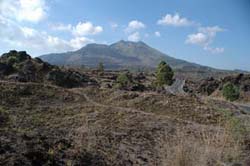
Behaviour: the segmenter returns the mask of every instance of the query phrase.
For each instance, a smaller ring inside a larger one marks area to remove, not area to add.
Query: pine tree
[[[156,73],[156,82],[157,86],[170,85],[173,83],[173,79],[174,73],[172,69],[165,61],[161,61],[157,68]]]

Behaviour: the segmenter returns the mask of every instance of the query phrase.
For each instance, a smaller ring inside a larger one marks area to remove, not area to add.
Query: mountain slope
[[[172,67],[176,69],[191,68],[203,68],[202,66],[182,60],[176,59],[165,54],[149,46],[142,42],[134,42],[120,41],[111,45],[94,44],[90,44],[74,52],[70,52],[58,54],[50,54],[41,56],[40,58],[52,64],[59,65],[67,65],[80,66],[82,65],[90,67],[96,67],[99,62],[103,62],[106,68],[112,69],[131,68],[155,68],[158,63],[162,60],[166,60]]]

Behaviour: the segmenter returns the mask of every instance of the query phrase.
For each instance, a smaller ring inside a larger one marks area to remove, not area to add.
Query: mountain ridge
[[[114,70],[119,69],[153,69],[157,66],[160,61],[165,60],[173,69],[187,72],[197,72],[201,75],[203,73],[226,73],[231,72],[238,73],[237,71],[233,71],[221,69],[217,69],[212,67],[200,65],[193,62],[189,62],[185,60],[178,59],[168,55],[152,47],[141,41],[135,42],[121,40],[110,45],[93,43],[85,46],[78,50],[69,52],[48,54],[40,56],[41,59],[50,63],[54,65],[69,66],[83,66],[91,68],[96,68],[101,61],[104,65],[106,69],[110,69]]]

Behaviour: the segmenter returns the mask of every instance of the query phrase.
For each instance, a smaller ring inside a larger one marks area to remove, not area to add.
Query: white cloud
[[[72,31],[73,35],[78,36],[91,35],[95,35],[102,32],[103,30],[104,29],[100,26],[95,26],[90,22],[79,22],[76,26],[72,28]]]
[[[162,25],[180,26],[189,26],[193,24],[194,23],[186,18],[182,17],[177,13],[174,15],[168,14],[160,19],[161,20],[158,20],[157,24]]]
[[[130,41],[136,42],[140,40],[141,38],[140,33],[138,32],[141,28],[142,29],[146,28],[146,25],[143,23],[137,20],[133,20],[129,22],[127,27],[125,29],[125,33],[128,33],[129,34],[128,39]],[[150,35],[146,34],[143,36],[147,37]]]
[[[58,37],[52,36],[48,34],[45,32],[38,31],[29,27],[21,26],[10,20],[4,18],[0,16],[0,29],[1,27],[0,34],[1,42],[3,42],[8,44],[15,49],[20,49],[35,52],[37,55],[42,53],[42,54],[46,53],[55,52],[61,52],[79,49],[80,48],[89,43],[94,42],[94,40],[86,38],[87,37],[76,37],[70,40],[65,40]]]
[[[94,41],[94,40],[86,38],[87,37],[77,37],[75,38],[70,40],[70,46],[74,48],[74,49],[78,49],[89,43],[93,43]]]
[[[218,26],[214,26],[212,27],[200,27],[198,30],[199,32],[204,33],[211,37],[211,38],[215,37],[218,32],[221,32],[226,31]]]
[[[136,32],[132,33],[132,34],[128,36],[128,40],[130,41],[137,42],[140,40],[140,33],[139,32]]]
[[[0,15],[1,15],[7,18],[16,20],[20,22],[25,21],[31,22],[35,22],[35,23],[40,21],[46,17],[46,10],[47,8],[45,4],[45,0],[1,0],[0,5]]]
[[[209,51],[212,53],[220,53],[224,52],[224,48],[220,48],[216,47],[216,48],[211,47],[211,45],[213,42],[218,32],[221,32],[225,30],[217,26],[212,26],[214,27],[201,27],[199,28],[197,33],[188,35],[186,40],[185,43],[190,44],[198,45],[203,47],[204,50]]]
[[[195,44],[203,46],[203,45],[207,45],[209,44],[209,40],[210,40],[208,35],[203,33],[195,33],[197,34],[192,34],[188,35],[186,42],[186,43],[191,44]]]
[[[61,23],[53,24],[50,25],[50,27],[52,30],[59,31],[68,31],[72,33],[75,36],[80,37],[78,36],[94,35],[98,34],[102,32],[103,32],[103,28],[100,26],[94,26],[91,22],[87,21],[89,22],[80,22],[75,26],[74,26],[70,24],[66,24],[66,25]]]
[[[21,50],[26,50],[36,55],[48,53],[53,52],[61,52],[75,50],[81,48],[87,44],[95,41],[84,36],[86,35],[94,35],[99,33],[103,31],[103,28],[100,26],[95,26],[90,22],[80,22],[75,26],[68,24],[66,25],[61,23],[49,25],[52,30],[63,31],[67,31],[74,36],[70,39],[66,40],[60,37],[50,35],[45,31],[40,31],[35,29],[28,26],[27,22],[36,23],[40,21],[46,17],[47,13],[46,0],[0,0],[0,45],[6,45],[11,48]]]
[[[223,53],[224,52],[224,48],[215,47],[215,48],[210,47],[206,47],[203,49],[211,52],[211,53],[216,54]]]
[[[72,31],[72,25],[70,24],[64,25],[66,24],[59,23],[57,24],[51,24],[50,27],[52,30],[57,31]]]
[[[161,33],[157,31],[154,33],[156,37],[161,37]]]
[[[142,29],[146,27],[145,24],[137,20],[133,20],[131,21],[130,21],[126,29],[124,30],[127,32],[132,32],[137,30]]]

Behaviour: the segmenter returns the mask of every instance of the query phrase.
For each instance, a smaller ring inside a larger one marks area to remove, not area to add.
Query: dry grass
[[[174,138],[175,142],[174,144],[166,144],[167,154],[164,165],[169,166],[167,165],[174,166],[222,166],[227,165],[224,163],[235,163],[240,162],[243,152],[242,140],[240,136],[235,137],[235,134],[230,123],[229,122],[215,130],[211,131],[205,130],[200,131],[200,137],[195,136],[191,134],[185,134],[186,129],[182,128],[178,129]]]
[[[32,139],[41,138],[34,132],[36,130],[52,139],[62,141],[66,139],[65,148],[69,141],[71,146],[61,150],[56,143],[42,151],[47,156],[56,156],[56,160],[61,161],[59,154],[68,155],[64,160],[65,164],[72,165],[83,160],[88,160],[99,162],[106,162],[110,165],[119,165],[117,162],[121,163],[120,165],[140,165],[193,166],[218,166],[228,163],[232,164],[241,160],[244,161],[241,133],[247,133],[238,119],[230,111],[219,111],[218,116],[212,116],[217,120],[212,123],[205,123],[206,115],[215,110],[208,111],[202,107],[205,105],[194,99],[187,99],[180,97],[175,97],[159,95],[128,93],[105,91],[97,92],[87,89],[78,89],[68,90],[57,88],[53,88],[41,87],[37,85],[18,86],[12,85],[4,86],[0,84],[1,95],[4,96],[0,102],[10,111],[12,126],[17,127],[9,137],[16,137],[15,133],[32,135]],[[189,111],[191,108],[199,110],[195,113],[194,119],[190,118],[193,114]],[[82,94],[87,94],[94,102],[89,102]],[[249,125],[249,118],[244,121]],[[163,112],[157,113],[154,108]],[[37,147],[41,145],[35,142]],[[19,150],[23,150],[20,144]],[[214,111],[212,115],[217,115]],[[131,107],[131,111],[127,110]],[[200,118],[199,122],[196,118]],[[17,104],[13,103],[14,100]]]

